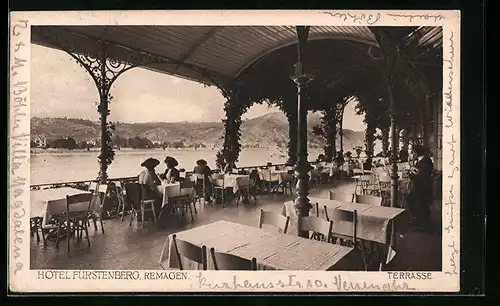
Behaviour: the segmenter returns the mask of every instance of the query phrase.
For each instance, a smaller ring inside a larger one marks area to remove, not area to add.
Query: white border
[[[159,292],[180,291],[242,291],[359,292],[395,291],[412,292],[459,292],[460,274],[460,179],[460,11],[354,11],[310,10],[306,11],[106,11],[68,12],[12,12],[10,16],[10,80],[9,173],[10,177],[9,234],[9,289],[16,292],[81,292],[92,291],[111,292],[130,291]],[[84,280],[70,278],[79,271],[64,270],[58,279],[39,279],[39,271],[30,270],[29,208],[30,204],[29,188],[30,182],[30,61],[30,25],[285,25],[283,24],[365,26],[442,26],[444,63],[443,78],[443,272],[430,272],[432,279],[403,281],[390,279],[389,272],[320,272],[288,271],[282,272],[266,271],[258,272],[186,271],[188,280],[144,280],[147,271],[136,271],[141,280]],[[200,274],[206,284],[211,286],[200,286]],[[68,275],[69,279],[59,278]],[[220,288],[213,288],[218,283]]]

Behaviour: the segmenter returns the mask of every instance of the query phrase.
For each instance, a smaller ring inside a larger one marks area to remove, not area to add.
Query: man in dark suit
[[[431,208],[433,197],[433,163],[428,154],[425,154],[423,146],[417,145],[414,149],[417,159],[415,163],[410,176],[411,182],[411,186],[409,198],[410,210],[417,224],[423,230],[431,232],[432,230],[432,223],[430,210]]]

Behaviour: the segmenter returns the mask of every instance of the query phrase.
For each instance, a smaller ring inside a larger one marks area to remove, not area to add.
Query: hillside
[[[115,128],[115,134],[123,138],[130,138],[138,136],[147,138],[151,140],[171,142],[181,140],[187,143],[202,143],[209,147],[220,147],[223,127],[222,122],[179,122],[175,123],[159,122],[149,123],[116,123]],[[288,141],[288,123],[284,114],[277,112],[246,120],[242,123],[242,144],[245,146],[266,148],[285,145]],[[100,138],[100,123],[87,120],[67,118],[41,118],[33,117],[31,121],[31,136],[44,135],[50,140],[63,137],[73,137],[77,142]],[[351,149],[357,145],[363,145],[364,132],[344,130],[344,148]],[[312,134],[312,127],[320,123],[320,115],[311,113],[308,117],[309,140],[310,146],[322,146],[322,139]]]

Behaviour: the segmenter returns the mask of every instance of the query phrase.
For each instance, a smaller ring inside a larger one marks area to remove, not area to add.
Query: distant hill
[[[148,123],[115,123],[115,134],[123,138],[131,138],[137,136],[148,138],[153,141],[170,142],[182,140],[186,143],[202,143],[209,147],[219,148],[222,142],[223,128],[222,122],[177,122],[173,123],[163,122],[152,122]],[[242,123],[242,146],[253,147],[270,148],[278,146],[285,146],[288,141],[288,124],[286,116],[280,112],[277,112],[246,120]],[[100,137],[100,124],[89,120],[66,118],[44,118],[32,117],[31,122],[31,136],[45,135],[48,140],[64,137],[71,137],[78,141],[97,139]],[[364,132],[344,129],[344,148],[350,151],[354,146],[363,145]],[[322,139],[312,134],[312,127],[320,123],[321,118],[319,114],[309,114],[308,118],[309,140],[309,145],[313,147],[320,147],[324,145]]]

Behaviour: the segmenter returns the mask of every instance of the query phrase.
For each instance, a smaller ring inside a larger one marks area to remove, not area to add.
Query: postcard
[[[459,292],[460,284],[460,11],[325,10],[255,11],[192,11],[150,11],[12,12],[10,16],[9,199],[8,281],[10,290],[17,293],[54,292],[324,292],[347,293],[376,292]]]

